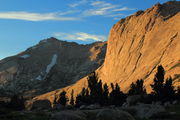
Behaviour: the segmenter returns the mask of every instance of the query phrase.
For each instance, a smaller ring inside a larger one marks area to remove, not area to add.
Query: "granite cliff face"
[[[157,66],[161,64],[165,68],[167,78],[170,74],[174,79],[174,85],[180,85],[178,81],[180,76],[180,2],[168,2],[164,4],[156,4],[151,8],[144,11],[139,11],[133,15],[121,20],[115,24],[112,28],[110,32],[106,56],[104,64],[101,68],[97,70],[97,74],[98,74],[100,79],[101,79],[105,82],[111,82],[115,83],[116,82],[120,84],[123,91],[127,91],[130,84],[138,79],[144,79],[146,87],[150,92],[150,86],[149,86],[153,79],[155,71]]]
[[[0,61],[0,88],[2,93],[10,94],[19,93],[24,93],[27,95],[36,95],[44,93],[60,88],[65,87],[75,82],[95,70],[103,63],[106,51],[106,42],[99,42],[87,45],[80,45],[76,43],[72,43],[58,40],[55,38],[50,38],[45,40],[40,41],[37,45],[27,49],[27,50],[17,55],[10,57],[4,59]]]
[[[150,8],[144,11],[139,11],[132,15],[124,19],[122,19],[113,26],[110,32],[108,41],[107,46],[107,50],[105,60],[103,65],[96,70],[97,76],[104,82],[109,83],[119,83],[122,91],[126,92],[127,91],[131,83],[136,81],[138,79],[143,79],[147,90],[149,93],[151,90],[149,85],[153,82],[153,78],[156,71],[157,66],[161,64],[165,68],[166,72],[166,77],[173,76],[173,84],[176,86],[180,86],[180,24],[180,2],[176,1],[172,1],[162,4],[157,4]],[[83,87],[87,87],[87,77],[84,78],[78,81],[74,84],[63,89],[67,91],[68,95],[73,88],[75,92],[75,95],[79,93]],[[63,90],[61,89],[42,95],[33,99],[48,99],[52,101],[55,95],[59,94]]]

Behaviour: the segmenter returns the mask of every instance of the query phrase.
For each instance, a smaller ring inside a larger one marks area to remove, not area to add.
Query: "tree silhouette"
[[[108,94],[109,96],[109,92],[107,84],[105,83],[103,87],[103,94],[102,92],[103,96],[103,97],[102,101],[104,102],[102,102],[104,106],[105,105],[108,105],[109,99]]]
[[[165,96],[164,101],[173,101],[175,98],[175,90],[173,85],[172,84],[172,78],[170,77],[171,78],[167,78],[165,83],[164,86],[164,94],[165,92],[164,98]]]
[[[25,99],[21,96],[14,94],[16,95],[14,95],[10,98],[10,102],[8,103],[8,107],[13,109],[16,110],[21,110],[25,109]]]
[[[63,90],[60,94],[60,99],[59,97],[58,103],[64,106],[67,104],[68,100],[67,95],[66,97],[66,92],[64,91]]]
[[[154,99],[154,100],[163,101],[161,102],[171,101],[175,100],[175,92],[176,92],[173,85],[172,84],[172,79],[171,77],[166,79],[165,83],[164,81],[164,77],[165,73],[164,69],[161,65],[157,67],[159,68],[158,69],[156,75],[155,73],[154,84],[151,85],[152,89],[153,89]]]
[[[120,106],[125,102],[126,96],[120,89],[119,85],[116,83],[115,89],[113,84],[111,84],[111,86],[112,90],[110,94],[110,104],[113,105]]]
[[[97,103],[100,103],[98,104],[103,105],[104,104],[103,101],[103,94],[102,81],[100,80],[97,85]]]
[[[163,67],[162,66],[161,64],[159,67],[158,65],[157,72],[155,75],[154,79],[154,83],[152,84],[151,85],[153,91],[154,97],[155,95],[155,100],[162,100],[164,95],[164,89],[163,91],[164,84],[163,86],[165,72]]]
[[[54,96],[53,105],[54,105],[58,104],[57,99],[56,93]]]
[[[146,94],[146,90],[143,85],[144,83],[145,82],[141,79],[142,80],[137,80],[135,84],[133,83],[131,84],[130,89],[128,92],[128,95],[141,95]]]
[[[102,84],[101,79],[98,83],[98,79],[94,71],[92,74],[88,76],[88,87],[90,91],[90,97],[89,95],[92,104],[98,103],[101,104],[101,100],[103,95],[102,94],[103,90],[102,89]]]
[[[73,107],[74,105],[74,90],[72,90],[71,95],[70,103]]]
[[[82,105],[89,105],[91,102],[89,98],[89,93],[88,89],[83,88],[80,94],[78,96],[77,94],[76,101],[76,107],[80,107]]]
[[[114,84],[113,83],[109,84],[111,85],[111,91],[109,95],[109,104],[112,105],[114,104],[115,98],[115,91]]]

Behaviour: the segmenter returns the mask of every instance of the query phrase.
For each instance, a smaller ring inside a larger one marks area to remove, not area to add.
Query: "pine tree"
[[[113,92],[114,89],[114,85],[115,84],[111,83],[111,88]]]
[[[117,82],[114,89],[114,85],[112,83],[111,86],[112,90],[110,94],[110,104],[113,105],[120,106],[125,102],[126,96],[120,89],[119,84],[118,86]]]
[[[109,96],[109,92],[107,84],[105,83],[103,87],[103,97],[102,102],[103,100],[103,105],[108,105],[109,99],[108,94]]]
[[[142,95],[146,94],[146,90],[144,86],[143,85],[144,81],[141,79],[142,80],[137,80],[135,84],[133,83],[131,84],[130,89],[128,92],[128,95]]]
[[[71,98],[70,103],[73,107],[74,105],[74,90],[72,90],[71,94]]]
[[[92,101],[90,99],[89,90],[84,88],[83,88],[81,92],[80,91],[80,95],[79,93],[76,98],[76,102],[74,103],[76,103],[76,107],[80,107],[82,105],[87,105],[92,104]]]
[[[165,73],[164,69],[161,64],[159,67],[158,65],[157,72],[155,75],[154,79],[154,83],[152,84],[151,85],[153,91],[154,97],[155,95],[155,100],[162,100],[164,95],[164,89],[163,91],[164,84],[163,86],[164,81],[164,77]]]
[[[135,95],[136,91],[136,85],[133,83],[132,83],[128,92],[128,95]]]
[[[126,96],[120,89],[119,85],[116,83],[115,92],[115,104],[116,106],[120,106],[125,102]]]
[[[100,98],[102,95],[101,96],[102,90],[102,85],[101,81],[99,82],[98,83],[98,79],[94,71],[88,78],[88,87],[90,91],[90,97],[89,95],[92,104],[99,103],[100,103]]]
[[[114,104],[115,98],[115,90],[114,85],[115,84],[111,83],[111,91],[109,95],[109,104],[112,105]]]
[[[103,97],[103,94],[102,81],[100,80],[97,85],[97,103],[100,103],[98,104],[103,105],[103,99],[102,101]]]
[[[173,85],[172,84],[172,78],[171,77],[167,79],[166,80],[166,81],[164,85],[164,89],[165,97],[164,95],[165,99],[164,97],[165,101],[173,101],[175,98],[175,90]]]
[[[66,97],[66,92],[64,91],[63,90],[60,94],[60,99],[59,97],[58,103],[64,106],[67,104],[68,100],[67,95]]]
[[[25,109],[25,99],[23,97],[16,94],[12,96],[9,103],[8,102],[8,107],[11,108],[13,108],[15,110],[21,110]]]

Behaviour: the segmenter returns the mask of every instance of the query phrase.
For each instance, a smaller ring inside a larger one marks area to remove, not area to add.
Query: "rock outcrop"
[[[0,88],[3,96],[4,93],[9,94],[13,94],[22,93],[25,95],[37,95],[41,94],[60,88],[65,87],[74,83],[78,80],[84,77],[88,74],[95,70],[103,63],[106,51],[106,42],[97,42],[92,44],[84,45],[80,45],[76,43],[72,42],[67,42],[58,40],[55,38],[51,38],[40,41],[37,45],[27,49],[27,50],[17,55],[10,57],[4,59],[0,61]]]
[[[110,32],[108,41],[107,45],[107,50],[104,64],[96,70],[98,77],[105,83],[119,83],[122,91],[126,92],[129,88],[130,84],[138,79],[143,79],[147,90],[149,93],[151,90],[150,84],[153,82],[153,78],[156,71],[157,66],[161,64],[165,68],[166,72],[166,77],[173,76],[173,83],[176,87],[180,85],[180,23],[180,1],[173,1],[162,4],[157,4],[150,8],[144,11],[139,11],[132,15],[122,19],[113,26]],[[67,91],[68,95],[73,88],[75,92],[75,95],[79,93],[83,87],[87,87],[87,77],[85,77],[74,84],[63,89]],[[62,89],[60,89],[40,96],[33,99],[44,99],[48,98],[51,102],[55,95],[60,93]]]
[[[166,72],[166,78],[170,75],[173,77],[173,81],[176,86],[180,85],[180,82],[177,81],[180,80],[180,1],[172,1],[162,4],[155,4],[152,8],[145,10],[147,11],[142,11],[138,12],[133,15],[121,20],[114,25],[111,30],[109,35],[107,51],[105,61],[102,67],[97,70],[97,74],[99,75],[99,78],[108,83],[112,82],[113,83],[119,83],[123,91],[127,91],[131,83],[136,81],[138,79],[143,79],[146,87],[148,91],[151,91],[150,85],[153,81],[154,74],[156,71],[157,66],[161,64],[165,68]]]

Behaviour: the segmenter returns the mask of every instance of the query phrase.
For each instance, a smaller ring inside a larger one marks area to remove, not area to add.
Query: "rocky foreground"
[[[44,110],[42,109],[30,111],[13,111],[6,109],[0,109],[0,119],[3,120],[179,120],[180,118],[180,104],[171,104],[167,103],[164,105],[160,105],[159,103],[153,104],[142,104],[138,104],[133,106],[116,107],[112,106],[106,107],[101,107],[97,105],[83,106],[79,109],[74,108],[70,106],[64,107],[62,107],[57,110],[49,109]]]

